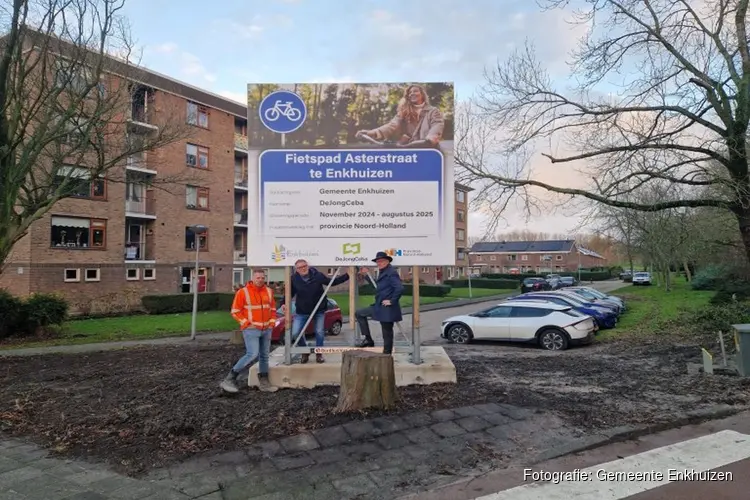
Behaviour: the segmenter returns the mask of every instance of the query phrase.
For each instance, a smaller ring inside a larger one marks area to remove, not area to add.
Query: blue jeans
[[[325,312],[318,312],[314,317],[312,321],[314,328],[316,340],[316,347],[324,347],[325,331]],[[295,314],[293,318],[292,327],[292,341],[294,341],[301,332],[303,327],[310,316],[309,314]],[[304,334],[297,345],[301,346],[307,346],[306,340]]]
[[[257,357],[259,365],[259,374],[267,374],[269,370],[269,361],[271,338],[272,329],[267,329],[261,330],[254,328],[249,328],[242,331],[246,352],[237,362],[232,369],[235,373],[239,373],[253,363]]]

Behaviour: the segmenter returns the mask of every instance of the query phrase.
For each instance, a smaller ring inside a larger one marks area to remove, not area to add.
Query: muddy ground
[[[247,390],[235,397],[221,396],[217,384],[240,352],[236,346],[221,344],[146,348],[90,354],[0,358],[0,432],[7,435],[26,436],[64,456],[105,461],[117,468],[135,474],[203,452],[242,449],[253,443],[381,414],[377,412],[333,415],[338,389],[293,390],[265,393]],[[640,423],[668,422],[675,413],[717,404],[744,405],[750,403],[750,381],[736,377],[687,375],[686,362],[701,360],[697,346],[616,342],[552,353],[533,348],[492,344],[446,347],[457,368],[459,384],[403,388],[398,408],[391,415],[493,402],[554,411],[579,428],[603,428]]]

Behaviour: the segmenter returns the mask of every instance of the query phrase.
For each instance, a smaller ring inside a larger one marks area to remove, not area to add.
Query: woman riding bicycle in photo
[[[398,146],[413,148],[437,148],[442,138],[444,126],[444,117],[437,107],[430,105],[428,96],[423,86],[417,85],[410,85],[406,90],[398,105],[396,115],[391,121],[375,129],[358,131],[357,136],[365,136],[378,141],[394,141]]]

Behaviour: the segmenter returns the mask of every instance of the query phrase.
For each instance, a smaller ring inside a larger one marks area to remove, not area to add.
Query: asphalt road
[[[423,344],[439,342],[444,342],[440,337],[440,328],[443,320],[449,317],[472,313],[486,308],[491,306],[492,302],[485,302],[483,303],[476,303],[465,306],[439,310],[428,311],[420,314],[420,329],[421,339]],[[624,285],[622,281],[613,281],[597,282],[587,285],[606,293],[620,288]],[[404,334],[409,335],[411,331],[412,314],[406,314],[401,324]],[[376,343],[382,343],[379,324],[370,321],[370,328]],[[352,333],[348,326],[344,324],[344,330],[341,337],[341,341],[350,341]],[[406,340],[405,337],[399,336],[398,329],[396,331],[396,341],[402,340]]]

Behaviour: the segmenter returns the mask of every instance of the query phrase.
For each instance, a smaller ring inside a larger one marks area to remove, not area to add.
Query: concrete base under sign
[[[289,365],[284,365],[284,347],[279,347],[271,352],[269,363],[269,378],[272,385],[282,388],[313,388],[317,386],[340,386],[341,372],[342,352],[324,354],[325,363],[319,364],[315,362],[315,354],[311,355],[308,364],[300,364],[298,360]],[[455,366],[443,348],[439,346],[424,346],[421,348],[422,364],[416,365],[410,362],[410,355],[405,353],[394,353],[394,366],[397,386],[420,385],[428,385],[438,383],[457,383],[457,378]],[[256,362],[250,369],[248,380],[248,385],[255,388],[258,384],[258,366]],[[382,347],[366,349],[382,353]]]

